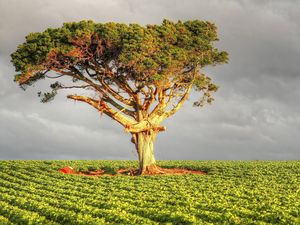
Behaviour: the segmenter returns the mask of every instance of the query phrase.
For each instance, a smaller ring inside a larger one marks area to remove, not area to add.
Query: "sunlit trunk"
[[[154,155],[154,142],[157,134],[153,132],[147,132],[149,131],[145,132],[135,133],[135,143],[139,159],[139,175],[148,174],[152,174],[157,173],[159,169],[156,165],[156,163]]]

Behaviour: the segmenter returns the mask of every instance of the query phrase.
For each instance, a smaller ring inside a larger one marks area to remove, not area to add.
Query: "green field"
[[[159,161],[158,164],[163,167],[177,167],[195,169],[207,171],[208,175],[154,176],[133,177],[124,175],[116,176],[88,177],[89,176],[65,175],[56,171],[65,166],[72,166],[78,170],[97,169],[103,168],[115,172],[118,168],[137,167],[137,162],[131,161],[73,161],[0,161],[0,224],[98,224],[300,224],[300,161],[174,161]]]

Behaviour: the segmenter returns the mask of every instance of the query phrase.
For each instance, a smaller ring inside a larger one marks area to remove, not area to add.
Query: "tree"
[[[141,26],[137,24],[105,23],[95,23],[91,21],[64,23],[61,28],[49,28],[43,32],[31,33],[26,37],[26,42],[18,46],[17,50],[11,55],[17,73],[14,80],[24,89],[41,79],[50,78],[56,81],[50,85],[52,91],[44,93],[38,92],[42,102],[50,102],[60,89],[82,89],[87,90],[86,95],[67,95],[69,99],[87,103],[100,112],[108,116],[122,125],[131,135],[139,157],[139,174],[156,173],[160,170],[155,161],[153,145],[158,133],[167,129],[159,124],[166,119],[175,114],[187,99],[192,89],[201,93],[199,101],[194,102],[194,106],[201,106],[212,101],[212,92],[217,91],[218,87],[212,82],[211,78],[202,72],[203,67],[227,62],[228,54],[213,47],[213,42],[217,41],[217,28],[213,23],[198,20],[175,23],[164,19],[161,25],[153,25]]]

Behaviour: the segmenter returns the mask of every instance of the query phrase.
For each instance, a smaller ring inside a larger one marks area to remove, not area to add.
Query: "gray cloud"
[[[124,138],[119,138],[118,133],[121,133],[121,129],[112,130],[111,128],[105,130],[105,126],[97,130],[91,129],[87,126],[84,126],[77,123],[71,123],[59,122],[45,118],[36,113],[26,113],[1,109],[0,112],[0,121],[2,125],[0,132],[1,142],[1,153],[3,158],[12,158],[38,159],[47,157],[56,159],[67,158],[75,158],[79,157],[83,159],[106,158],[128,158],[130,152],[125,151],[125,149],[121,149],[115,144],[117,139],[119,145],[128,145],[128,141]]]
[[[198,96],[193,93],[187,103],[177,115],[165,122],[168,128],[167,132],[160,134],[156,144],[156,154],[158,159],[300,159],[299,143],[300,125],[299,89],[300,77],[298,62],[300,55],[299,35],[300,31],[300,1],[291,1],[210,0],[205,1],[155,0],[150,1],[132,0],[125,1],[117,0],[106,1],[86,0],[43,1],[39,0],[11,1],[0,0],[0,159],[16,158],[21,159],[56,159],[87,158],[134,159],[136,155],[130,142],[130,138],[117,123],[104,116],[100,117],[97,112],[85,105],[67,100],[62,93],[50,104],[41,104],[35,94],[49,85],[46,80],[23,92],[12,80],[14,73],[9,56],[24,39],[29,32],[41,31],[49,27],[59,27],[64,22],[91,19],[98,22],[106,22],[111,21],[129,23],[161,23],[163,17],[174,20],[201,19],[215,22],[219,29],[220,42],[215,45],[230,52],[230,64],[205,69],[221,87],[215,96],[216,100],[212,105],[200,109],[191,107],[193,101]]]

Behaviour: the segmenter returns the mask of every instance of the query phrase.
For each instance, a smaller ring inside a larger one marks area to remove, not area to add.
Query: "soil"
[[[106,172],[105,170],[87,171],[76,172],[72,167],[64,167],[64,168],[57,170],[65,174],[70,174],[88,176],[113,176],[120,175],[137,176],[138,174],[138,169],[130,168],[124,169],[120,169],[114,174]],[[150,176],[156,175],[154,176],[161,175],[180,175],[191,174],[204,175],[208,173],[206,172],[197,170],[193,170],[177,168],[165,168],[157,167],[159,172],[148,173],[143,175],[152,175]]]

